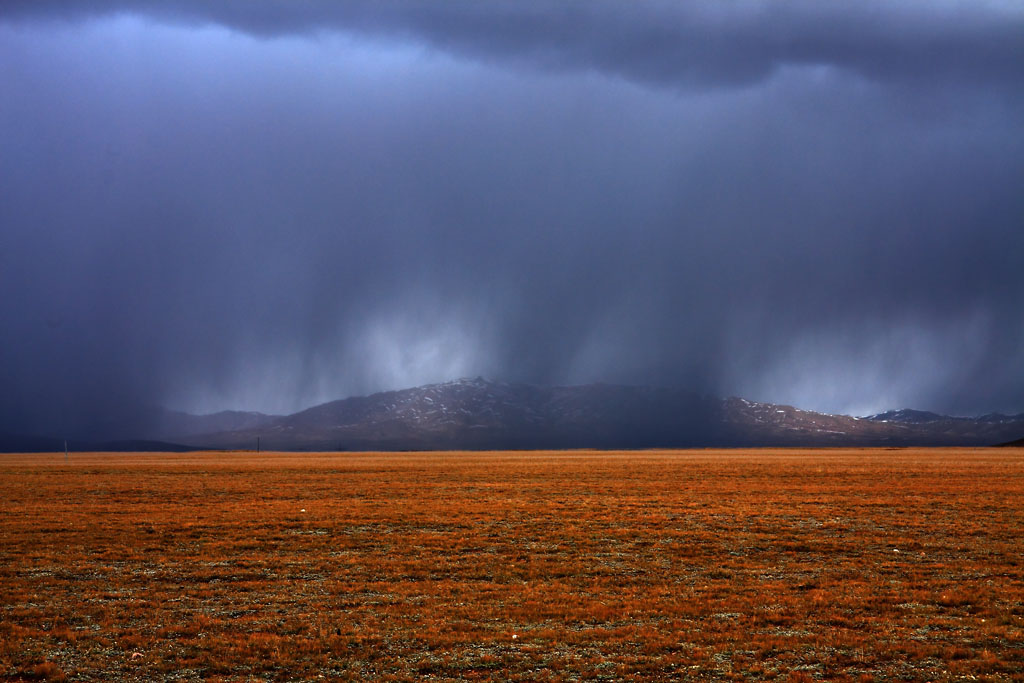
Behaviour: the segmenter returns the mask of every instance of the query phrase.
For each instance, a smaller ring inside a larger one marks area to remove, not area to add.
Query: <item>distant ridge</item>
[[[1015,442],[1024,432],[1024,415],[991,414],[975,418],[942,416],[936,413],[906,409],[888,411],[862,418],[826,414],[735,397],[723,399],[674,388],[604,384],[549,386],[495,382],[478,377],[331,401],[287,416],[231,411],[199,416],[159,409],[142,411],[126,422],[92,430],[96,437],[69,443],[74,450],[121,450],[255,449],[258,440],[262,449],[287,451],[559,449],[583,448],[610,449],[726,447],[960,446],[985,446]],[[62,451],[62,439],[0,434],[0,451]]]
[[[907,424],[925,424],[939,421],[950,418],[932,412],[907,409],[892,410],[863,418],[878,422],[889,422]]]
[[[64,452],[66,444],[69,451],[80,452],[182,452],[194,450],[193,447],[181,444],[155,440],[119,440],[94,442],[75,439],[67,440],[51,437],[5,433],[0,433],[0,453],[29,453]]]
[[[674,388],[602,384],[575,386],[547,386],[494,382],[478,377],[332,401],[291,415],[265,419],[258,427],[174,439],[188,444],[226,448],[253,448],[258,436],[264,448],[284,450],[394,450],[587,448],[610,449],[681,447],[986,446],[1005,442],[1024,433],[1024,416],[989,415],[978,418],[959,418],[912,410],[891,411],[865,418],[817,413],[789,406],[755,402],[736,397],[723,399]]]
[[[992,413],[976,417],[961,417],[942,415],[931,412],[906,409],[892,410],[862,418],[878,422],[886,422],[906,424],[929,424],[941,422],[953,422],[1002,424],[1015,423],[1024,421],[1024,414],[1012,415],[1006,415],[999,413]]]

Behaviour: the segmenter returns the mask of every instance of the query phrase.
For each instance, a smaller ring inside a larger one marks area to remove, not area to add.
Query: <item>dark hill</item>
[[[198,446],[253,448],[259,436],[263,448],[287,450],[388,450],[590,448],[611,449],[670,447],[976,446],[996,444],[1016,437],[1024,430],[1024,415],[975,418],[955,418],[919,411],[896,411],[866,418],[823,414],[787,406],[753,402],[740,398],[719,399],[679,389],[601,384],[561,387],[501,383],[475,378],[329,402],[292,415],[268,419],[257,427],[175,439]]]
[[[179,450],[191,448],[254,449],[258,441],[265,450],[343,450],[540,449],[589,448],[606,449],[726,447],[965,446],[985,446],[1016,441],[1024,431],[1024,415],[991,414],[977,418],[953,417],[915,410],[895,410],[864,418],[817,413],[789,406],[755,402],[740,398],[722,399],[671,388],[601,384],[557,387],[494,382],[476,378],[331,401],[285,417],[233,411],[199,416],[157,409],[140,409],[139,414],[93,429],[88,437],[70,441],[72,450]],[[63,439],[0,434],[0,451],[63,451]]]
[[[86,441],[78,439],[65,440],[51,437],[5,433],[0,433],[0,453],[24,453],[65,452],[65,443],[70,452],[182,452],[194,450],[191,446],[163,441],[139,439],[104,441]]]

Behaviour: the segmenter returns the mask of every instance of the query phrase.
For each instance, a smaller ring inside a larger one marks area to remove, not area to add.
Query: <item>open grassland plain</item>
[[[7,680],[746,680],[851,681],[1024,680],[1024,449],[699,451],[370,454],[90,454],[0,455],[0,678]]]

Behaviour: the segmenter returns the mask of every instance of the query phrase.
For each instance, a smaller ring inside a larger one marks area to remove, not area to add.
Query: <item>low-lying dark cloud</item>
[[[861,412],[904,405],[950,412],[1024,411],[1024,194],[1023,14],[1011,4],[653,3],[255,3],[5,3],[0,11],[0,79],[11,96],[0,101],[0,361],[2,429],[72,431],[142,404],[159,403],[200,411],[231,407],[286,411],[345,395],[470,375],[544,383],[607,381],[677,385],[834,411]]]
[[[602,72],[649,84],[723,86],[760,82],[787,65],[825,66],[848,70],[873,79],[932,84],[936,81],[1020,83],[1024,78],[1024,14],[1014,2],[954,2],[919,0],[896,4],[890,2],[824,3],[813,0],[786,1],[688,2],[593,0],[492,1],[370,0],[295,2],[288,0],[257,0],[215,3],[192,0],[22,1],[6,2],[1,12],[11,18],[71,19],[129,14],[195,25],[213,23],[257,36],[311,35],[334,30],[363,33],[403,41],[417,41],[458,56],[550,68]]]

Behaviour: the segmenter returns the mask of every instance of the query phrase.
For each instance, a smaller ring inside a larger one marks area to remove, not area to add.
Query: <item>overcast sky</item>
[[[905,406],[957,414],[1024,411],[1024,4],[1017,2],[799,2],[507,1],[9,1],[0,10],[0,427],[20,431],[66,430],[140,404],[159,404],[200,412],[231,408],[287,413],[329,399],[468,376],[551,384],[606,382],[659,384],[855,415]]]

